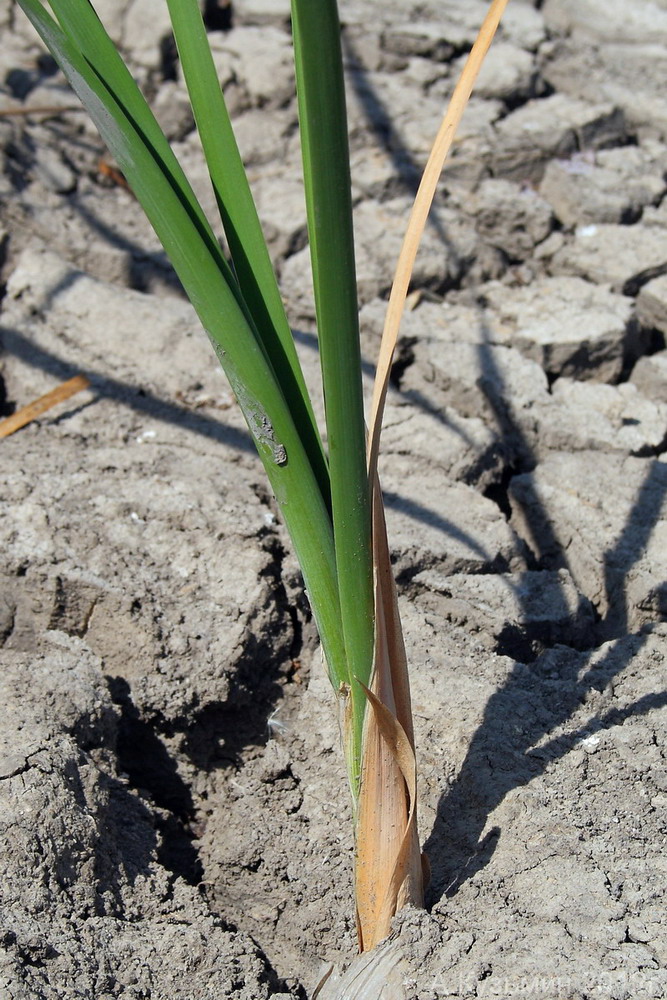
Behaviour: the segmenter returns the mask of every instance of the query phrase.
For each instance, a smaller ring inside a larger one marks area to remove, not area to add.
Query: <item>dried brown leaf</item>
[[[374,386],[369,442],[369,469],[371,482],[376,471],[383,411],[396,342],[418,248],[433,201],[438,181],[457,129],[468,102],[478,73],[495,33],[508,0],[493,0],[471,50],[440,127],[423,173],[411,213],[396,269],[385,321]]]
[[[364,688],[369,702],[364,733],[362,774],[356,828],[356,890],[359,943],[362,951],[372,948],[389,933],[392,916],[406,903],[423,905],[422,869],[416,821],[416,767],[407,664],[386,534],[380,487],[376,483],[373,515],[376,621],[376,642],[372,689]]]

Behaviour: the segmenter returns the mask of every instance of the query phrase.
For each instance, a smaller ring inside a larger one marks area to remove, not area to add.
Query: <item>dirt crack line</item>
[[[16,766],[13,770],[4,773],[0,773],[0,781],[10,780],[11,779],[27,772],[38,765],[31,763],[31,759],[46,750],[45,746],[40,748],[23,757],[23,763]],[[11,762],[11,755],[9,759]]]

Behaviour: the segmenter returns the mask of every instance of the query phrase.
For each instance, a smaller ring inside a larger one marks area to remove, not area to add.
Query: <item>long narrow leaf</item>
[[[373,606],[370,497],[365,460],[366,433],[364,420],[346,116],[339,20],[335,0],[291,0],[297,88],[308,223],[325,402],[332,491],[332,507],[337,570],[346,651],[349,665],[352,724],[352,748],[348,747],[354,789],[358,789],[362,731],[366,700],[360,683],[369,684],[373,653]]]

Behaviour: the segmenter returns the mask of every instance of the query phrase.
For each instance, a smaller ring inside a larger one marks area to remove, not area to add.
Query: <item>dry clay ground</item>
[[[391,540],[412,669],[420,774],[420,830],[432,870],[426,911],[403,914],[370,997],[646,1000],[667,995],[666,851],[667,363],[667,192],[666,1],[513,0],[464,124],[420,255],[388,409],[383,470]],[[310,997],[323,971],[354,959],[349,808],[332,700],[290,546],[233,398],[156,242],[130,193],[115,179],[95,134],[11,0],[0,2],[0,229],[4,283],[0,323],[0,404],[5,415],[78,372],[89,376],[92,387],[0,444],[1,843],[0,996],[13,1000],[184,1000]],[[390,276],[418,169],[484,10],[483,3],[343,0],[365,361],[372,368]],[[239,0],[232,9],[206,4],[215,55],[310,379],[316,370],[286,0]],[[106,0],[97,4],[211,209],[162,0]],[[61,113],[4,114],[57,106]],[[328,996],[353,996],[334,980]]]

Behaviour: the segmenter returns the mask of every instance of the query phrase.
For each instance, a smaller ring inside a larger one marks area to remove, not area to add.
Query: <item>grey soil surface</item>
[[[99,139],[13,2],[0,0],[0,408],[4,416],[79,372],[91,379],[87,390],[0,443],[0,803],[0,997],[10,1000],[252,1000],[290,996],[307,1000],[330,965],[337,967],[320,996],[433,1000],[537,996],[546,1000],[645,1000],[667,996],[667,664],[667,0],[512,0],[441,185],[417,266],[387,413],[383,467],[390,535],[412,672],[420,780],[419,827],[432,872],[425,911],[406,911],[368,969],[355,960],[350,811],[331,693],[288,539],[232,394],[154,236],[129,191],[116,181]],[[343,0],[365,369],[372,371],[392,270],[418,172],[486,6],[480,1]],[[214,53],[310,381],[317,369],[286,0],[206,3]],[[162,0],[100,0],[96,5],[141,83],[208,209],[213,209]],[[349,963],[356,987],[337,979]]]

